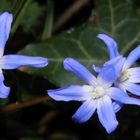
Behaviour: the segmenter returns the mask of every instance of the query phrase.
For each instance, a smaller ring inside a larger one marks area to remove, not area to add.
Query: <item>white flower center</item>
[[[123,82],[129,79],[130,74],[128,70],[125,70],[121,75],[118,81],[121,82]]]
[[[99,98],[105,95],[105,89],[103,87],[99,86],[97,86],[94,91],[92,95],[92,98],[95,99]]]

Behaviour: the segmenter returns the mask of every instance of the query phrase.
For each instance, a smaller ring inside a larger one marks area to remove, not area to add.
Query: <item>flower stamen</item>
[[[97,87],[96,87],[92,95],[93,99],[96,99],[102,97],[104,94],[105,96],[105,91],[103,87],[99,86]]]
[[[130,74],[128,70],[125,70],[121,75],[119,79],[119,82],[123,82],[129,79]]]

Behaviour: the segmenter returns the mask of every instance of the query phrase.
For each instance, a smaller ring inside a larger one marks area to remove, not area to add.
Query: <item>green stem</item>
[[[47,40],[46,39],[51,37],[52,33],[53,23],[53,19],[54,9],[53,4],[53,0],[48,0],[47,3],[47,9],[48,7],[47,11],[45,24],[43,32],[41,39],[43,40]]]
[[[12,27],[11,34],[14,34],[22,21],[23,18],[29,5],[32,1],[33,0],[25,0],[21,2],[22,4],[21,6],[21,3],[19,7],[21,7],[19,11],[18,9],[18,12],[14,13],[18,15],[14,15],[16,16],[14,23]]]

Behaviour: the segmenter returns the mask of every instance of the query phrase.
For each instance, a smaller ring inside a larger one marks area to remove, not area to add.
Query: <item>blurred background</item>
[[[50,63],[46,68],[40,69],[34,69],[23,67],[16,70],[4,71],[5,80],[5,84],[11,87],[11,91],[8,99],[0,99],[0,140],[123,140],[140,140],[140,108],[136,106],[129,106],[125,105],[117,114],[119,125],[115,132],[109,135],[106,132],[100,123],[96,114],[96,112],[89,121],[83,124],[78,124],[72,121],[71,117],[82,103],[78,102],[57,102],[48,97],[47,92],[48,89],[54,89],[75,83],[82,84],[80,80],[70,73],[65,71],[63,68],[63,59],[67,57],[72,57],[78,60],[92,71],[90,67],[92,63],[99,65],[103,64],[108,57],[103,43],[95,37],[99,33],[105,33],[113,37],[117,42],[121,54],[126,55],[140,43],[140,0],[73,0],[4,0],[0,0],[0,13],[7,11],[11,12],[14,17],[10,37],[6,45],[5,54],[22,54],[26,55],[47,57]]]

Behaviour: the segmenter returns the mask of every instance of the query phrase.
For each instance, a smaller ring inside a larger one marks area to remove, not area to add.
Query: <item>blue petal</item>
[[[116,114],[122,107],[124,105],[118,102],[113,102],[113,107]]]
[[[119,89],[117,88],[112,87],[110,88],[109,88],[107,92],[111,97],[112,99],[119,102],[123,104],[127,104],[140,105],[140,100],[135,98],[130,97],[125,93]]]
[[[132,51],[131,51],[126,60],[123,67],[123,70],[125,70],[132,66],[140,57],[140,44],[139,46]]]
[[[115,87],[119,88],[120,89],[124,92],[127,93],[126,89],[123,83],[115,83]]]
[[[103,84],[111,84],[117,80],[121,74],[123,64],[124,64],[125,59],[121,56],[118,56],[106,62],[103,66],[98,76],[98,81],[100,78],[100,82],[101,80],[105,83]]]
[[[29,56],[15,55],[6,55],[1,58],[2,62],[2,69],[14,69],[21,66],[29,66],[33,67],[40,68],[44,67],[48,65],[48,59],[41,57],[33,57]]]
[[[9,94],[10,90],[10,88],[4,85],[3,80],[4,82],[4,78],[2,72],[0,75],[0,98],[7,98]]]
[[[133,83],[140,83],[140,75],[136,76],[129,76],[129,79],[126,81]]]
[[[140,85],[128,82],[123,83],[124,87],[125,85],[126,90],[127,90],[133,94],[136,95],[140,96]]]
[[[109,96],[105,96],[99,100],[97,108],[97,112],[99,120],[109,134],[112,132],[117,128],[118,122],[116,119],[116,117],[115,112],[113,107],[112,102]]]
[[[111,59],[119,55],[117,45],[115,41],[115,40],[112,39],[112,38],[105,34],[99,34],[97,37],[102,40],[103,40],[106,45],[108,53],[109,53],[110,59]]]
[[[132,75],[138,75],[140,72],[140,67],[135,67],[127,69],[128,72]]]
[[[126,81],[134,83],[140,83],[140,67],[133,67],[135,68],[131,68],[127,69],[127,71],[129,75],[128,80]]]
[[[92,67],[95,72],[99,73],[100,72],[102,68],[94,65],[93,63]]]
[[[98,76],[98,79],[102,79],[102,81],[106,84],[112,84],[118,77],[115,72],[115,70],[114,66],[110,65],[106,66],[101,69],[101,71]]]
[[[64,68],[69,71],[72,72],[77,76],[89,84],[96,85],[96,79],[93,74],[90,73],[86,67],[85,67],[77,61],[71,58],[68,58],[64,60]]]
[[[88,100],[84,102],[72,117],[72,119],[76,122],[80,123],[84,123],[84,122],[88,121],[95,111],[96,109],[96,105],[95,101],[91,100]]]
[[[61,88],[54,90],[48,90],[48,95],[54,99],[58,101],[73,101],[71,100],[79,101],[83,101],[91,98],[92,96],[93,88],[90,86],[86,86],[73,85],[71,86],[66,87],[62,88]]]
[[[4,13],[0,15],[0,56],[4,55],[3,54],[5,45],[7,40],[8,40],[11,27],[11,24],[13,19],[12,14],[7,13],[9,12],[4,12]]]
[[[116,75],[119,77],[121,74],[122,70],[125,60],[125,58],[121,56],[118,56],[114,58],[106,62],[105,62],[103,66],[105,67],[106,66],[113,66],[115,70]]]

